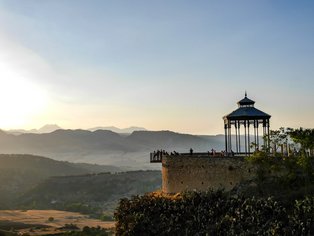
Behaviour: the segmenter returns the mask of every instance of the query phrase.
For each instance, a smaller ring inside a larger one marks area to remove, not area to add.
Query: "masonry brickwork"
[[[212,157],[188,155],[171,155],[162,157],[162,191],[165,193],[176,193],[187,190],[194,190],[205,191],[210,188],[216,190],[214,189],[224,188],[225,190],[229,190],[242,181],[252,178],[254,174],[251,166],[240,157]]]

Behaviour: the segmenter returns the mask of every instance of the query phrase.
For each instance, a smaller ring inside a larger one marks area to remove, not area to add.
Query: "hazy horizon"
[[[236,109],[238,101],[244,97],[244,92],[248,91],[248,97],[256,101],[257,108],[271,115],[271,129],[282,127],[314,127],[314,98],[313,94],[314,88],[314,2],[308,1],[232,1],[165,1],[151,2],[139,0],[118,2],[97,0],[90,2],[79,0],[59,1],[19,0],[0,0],[0,75],[1,81],[0,106],[2,110],[0,125],[1,129],[31,129],[53,123],[67,129],[86,129],[98,126],[111,126],[122,127],[137,126],[152,130],[169,130],[182,133],[197,134],[220,134],[224,133],[222,117]]]
[[[0,127],[0,130],[2,130],[6,132],[23,131],[32,133],[34,131],[39,131],[44,128],[51,128],[48,126],[56,126],[59,128],[57,129],[68,130],[87,130],[92,131],[97,128],[102,129],[106,128],[106,129],[110,130],[112,129],[116,129],[120,130],[120,131],[129,129],[133,129],[136,131],[150,131],[154,132],[163,131],[167,131],[184,134],[199,135],[223,135],[223,133],[219,133],[215,134],[211,133],[207,134],[187,133],[180,132],[175,130],[167,130],[163,129],[159,130],[153,130],[147,129],[144,127],[138,126],[120,127],[109,125],[103,125],[85,128],[76,127],[72,128],[62,127],[57,124],[45,124],[45,125],[37,127],[33,127],[28,129],[22,128],[13,128],[5,129]]]

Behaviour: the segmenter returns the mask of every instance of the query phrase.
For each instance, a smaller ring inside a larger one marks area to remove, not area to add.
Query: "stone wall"
[[[232,189],[237,184],[242,181],[253,177],[253,172],[250,166],[240,157],[215,157],[178,155],[176,156],[163,156],[162,165],[162,191],[166,193],[175,193],[187,190],[199,190],[204,191],[210,188],[216,189],[221,188],[228,190]]]

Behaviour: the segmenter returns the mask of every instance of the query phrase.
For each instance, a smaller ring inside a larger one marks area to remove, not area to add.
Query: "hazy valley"
[[[191,147],[196,151],[205,152],[213,148],[217,150],[222,150],[224,145],[224,135],[202,136],[176,133],[169,131],[134,131],[130,133],[119,134],[109,130],[97,130],[93,131],[87,130],[64,130],[60,129],[49,133],[30,133],[14,134],[3,131],[0,132],[0,153],[17,154],[21,154],[30,153],[36,155],[48,157],[57,160],[105,165],[112,165],[122,167],[129,170],[152,169],[159,169],[159,166],[149,164],[149,153],[158,149],[164,149],[170,152],[174,150],[178,152],[188,152]]]

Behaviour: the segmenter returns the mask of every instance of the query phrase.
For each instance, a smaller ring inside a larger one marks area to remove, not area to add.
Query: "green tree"
[[[288,132],[289,135],[294,142],[299,144],[301,145],[301,149],[300,150],[302,154],[306,154],[307,149],[308,150],[310,151],[309,154],[312,155],[313,155],[314,143],[314,129],[305,129],[301,128],[297,129],[292,129],[290,128]]]
[[[273,154],[277,154],[278,148],[281,147],[282,149],[282,151],[285,144],[287,148],[288,136],[288,134],[286,129],[282,127],[278,129],[280,130],[270,130],[269,141],[270,139],[270,146],[272,147],[273,153]]]

